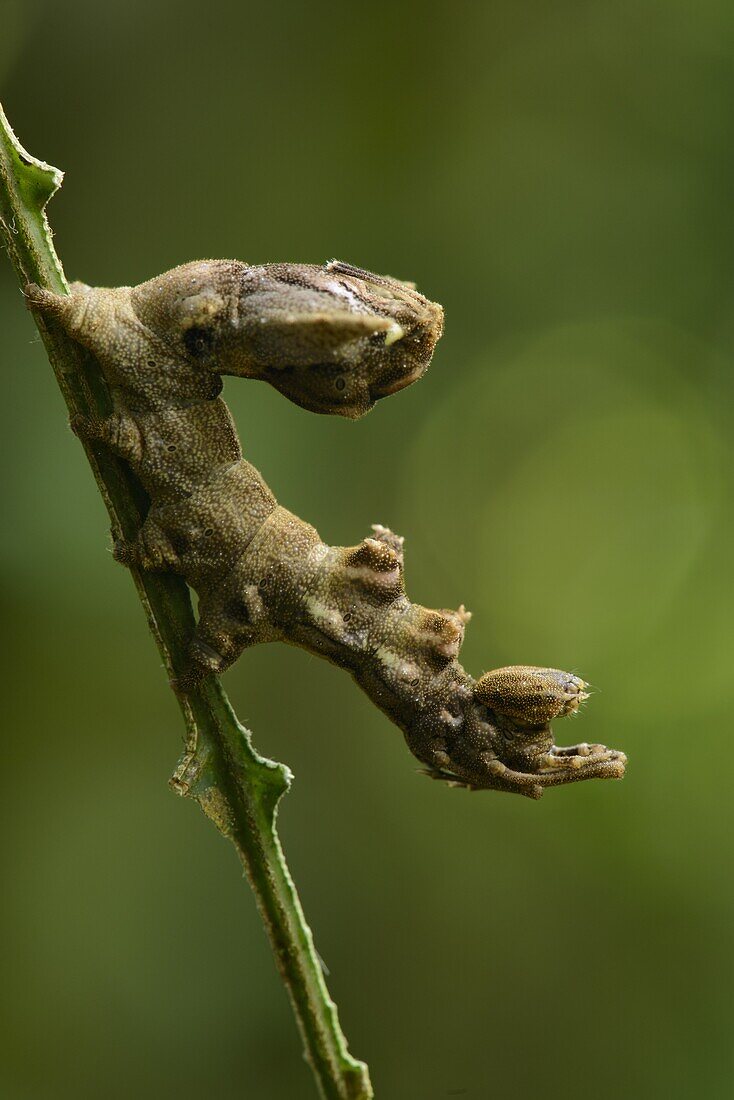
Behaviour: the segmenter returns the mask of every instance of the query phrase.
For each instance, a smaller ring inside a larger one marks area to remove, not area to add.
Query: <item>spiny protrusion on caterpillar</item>
[[[391,575],[400,572],[401,559],[393,548],[383,541],[368,537],[357,547],[347,552],[345,559],[345,567],[357,573],[365,572]]]
[[[358,547],[345,549],[342,560],[345,575],[380,602],[389,602],[396,599],[404,590],[402,571],[402,559],[390,545],[383,541],[373,538],[366,538]]]
[[[302,647],[347,669],[373,702],[403,730],[409,747],[430,775],[454,786],[503,790],[538,799],[546,787],[591,778],[620,778],[624,772],[625,755],[600,745],[554,746],[549,722],[574,711],[587,696],[582,680],[557,670],[520,666],[488,672],[476,682],[457,661],[470,613],[465,608],[432,610],[410,602],[404,588],[404,539],[378,523],[358,546],[333,547],[324,543],[315,529],[279,505],[259,473],[244,459],[231,415],[219,397],[222,373],[264,379],[307,410],[359,417],[377,401],[411,383],[424,374],[443,326],[443,311],[408,284],[336,261],[323,265],[274,264],[252,267],[233,261],[197,261],[132,288],[104,289],[75,284],[67,297],[28,287],[28,301],[95,354],[111,391],[114,411],[108,418],[76,417],[73,426],[78,435],[106,444],[129,462],[151,498],[150,510],[135,541],[116,540],[115,557],[140,568],[177,570],[199,594],[199,622],[190,646],[190,669],[180,678],[183,689],[203,674],[222,672],[250,645],[277,639]]]
[[[380,524],[373,524],[372,529],[375,539],[384,543],[393,549],[402,566],[403,558],[404,537],[396,535],[388,528]]]

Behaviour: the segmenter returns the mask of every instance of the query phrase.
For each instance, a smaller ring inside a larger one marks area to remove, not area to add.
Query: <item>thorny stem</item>
[[[290,997],[309,1061],[322,1096],[328,1100],[369,1100],[373,1094],[366,1065],[351,1058],[314,949],[312,938],[275,827],[279,800],[289,787],[292,775],[286,766],[261,757],[252,746],[250,733],[239,722],[217,678],[208,675],[197,688],[177,696],[186,727],[186,749],[170,784],[180,795],[191,795],[234,845],[249,879],[280,973]],[[22,287],[31,282],[56,293],[68,293],[68,285],[54,247],[44,208],[62,182],[62,172],[28,155],[19,144],[0,105],[0,229]],[[188,589],[182,579],[170,574],[143,573],[132,569],[133,580],[170,679],[175,680],[185,666],[186,646],[195,625]],[[106,414],[110,409],[109,395],[95,360],[52,323],[35,314],[35,320],[70,414]],[[131,539],[142,522],[147,502],[141,487],[125,464],[97,445],[85,445],[86,453],[111,520],[113,535]]]

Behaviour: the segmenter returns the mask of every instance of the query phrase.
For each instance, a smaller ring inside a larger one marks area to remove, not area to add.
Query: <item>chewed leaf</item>
[[[44,212],[47,202],[61,186],[63,174],[60,170],[30,155],[18,141],[0,104],[0,219],[6,228],[7,246],[18,270],[22,270],[27,281],[33,281],[45,264],[50,268],[56,290],[63,292],[66,288],[64,276],[53,246],[51,233]],[[37,213],[32,219],[24,216],[27,209],[33,209]],[[16,240],[20,234],[22,242]]]
[[[63,172],[43,161],[34,157],[25,150],[14,133],[0,104],[0,130],[4,151],[12,158],[14,170],[14,178],[22,189],[29,202],[43,209],[48,201],[61,186],[63,179]]]

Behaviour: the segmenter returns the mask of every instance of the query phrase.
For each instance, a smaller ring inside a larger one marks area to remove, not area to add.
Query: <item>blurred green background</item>
[[[50,212],[68,275],[101,284],[135,283],[193,257],[321,262],[333,256],[414,281],[447,309],[447,329],[428,376],[357,424],[307,415],[267,388],[230,379],[225,386],[246,450],[284,503],[315,523],[328,542],[355,543],[378,521],[406,535],[409,594],[430,607],[465,604],[475,612],[461,656],[472,673],[509,663],[549,664],[580,671],[598,690],[582,717],[557,726],[559,741],[600,740],[629,752],[627,780],[551,790],[539,804],[494,793],[468,795],[419,778],[401,737],[341,672],[286,646],[247,653],[225,680],[261,751],[291,764],[297,780],[281,811],[281,832],[354,1054],[368,1059],[379,1099],[727,1097],[733,1092],[731,728],[734,345],[734,11],[728,2],[656,0],[391,4],[122,2],[0,0],[0,78],[3,102],[23,144],[68,173]],[[5,399],[2,403],[4,674],[1,1096],[14,1100],[80,1098],[306,1098],[314,1095],[286,998],[233,852],[196,810],[165,787],[179,752],[180,720],[128,577],[109,557],[106,516],[8,263],[0,263],[0,312]]]

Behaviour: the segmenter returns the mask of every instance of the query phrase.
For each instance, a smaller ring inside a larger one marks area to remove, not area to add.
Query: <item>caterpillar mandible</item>
[[[247,265],[236,261],[189,262],[136,287],[94,288],[75,283],[67,297],[29,286],[29,304],[52,318],[95,355],[111,391],[114,412],[104,420],[80,418],[71,425],[78,434],[104,443],[128,461],[152,500],[136,541],[115,547],[117,558],[142,569],[176,570],[199,595],[199,620],[191,645],[189,680],[226,669],[247,646],[278,639],[301,647],[347,669],[373,702],[403,730],[408,746],[430,776],[461,786],[509,791],[539,799],[545,787],[592,778],[622,778],[625,754],[598,745],[554,746],[549,722],[576,710],[587,696],[580,678],[558,670],[520,666],[496,670],[474,680],[457,661],[469,612],[427,609],[412,603],[405,594],[403,539],[379,525],[356,547],[329,547],[313,527],[279,505],[260,474],[243,456],[234,424],[220,395],[223,374],[265,380],[305,410],[358,418],[382,398],[414,382],[425,372],[443,328],[443,310],[409,284],[343,263]]]

